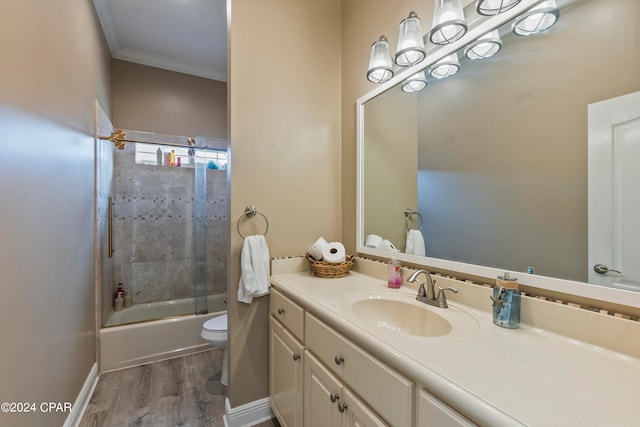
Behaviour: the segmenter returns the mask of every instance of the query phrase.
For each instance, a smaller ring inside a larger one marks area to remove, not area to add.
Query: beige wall
[[[200,136],[227,139],[227,83],[115,59],[112,62],[112,80],[113,124],[116,128],[146,131],[164,134],[191,136]]]
[[[0,15],[0,51],[3,57],[0,72],[0,124],[3,154],[0,158],[0,264],[3,294],[0,300],[0,336],[2,340],[0,355],[0,400],[19,402],[74,402],[95,360],[93,239],[94,161],[93,121],[95,97],[109,110],[109,72],[107,51],[93,7],[90,1],[58,2],[27,0],[6,0]],[[62,425],[68,413],[37,414],[0,414],[0,425],[22,426]]]
[[[231,237],[229,315],[230,343],[229,353],[230,375],[228,394],[232,408],[268,396],[268,297],[257,298],[250,306],[236,301],[239,275],[239,258],[242,242],[236,231],[236,224],[246,205],[253,205],[268,217],[270,227],[267,238],[271,257],[304,254],[320,235],[331,241],[341,238],[340,67],[340,0],[267,0],[258,2],[247,0],[232,0],[231,5],[230,46],[229,53],[231,176]],[[241,224],[244,234],[263,233],[264,225],[259,216]]]

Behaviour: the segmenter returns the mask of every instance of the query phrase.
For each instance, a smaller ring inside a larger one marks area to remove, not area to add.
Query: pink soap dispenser
[[[400,288],[402,283],[400,267],[401,267],[400,263],[394,255],[388,262],[388,287],[395,289]]]

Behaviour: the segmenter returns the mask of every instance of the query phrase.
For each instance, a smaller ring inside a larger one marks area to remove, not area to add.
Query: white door
[[[588,105],[588,231],[589,283],[640,290],[640,91],[631,94]],[[593,270],[596,265],[600,265],[600,274]]]

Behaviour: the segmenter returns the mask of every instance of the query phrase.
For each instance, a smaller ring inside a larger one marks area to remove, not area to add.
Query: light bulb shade
[[[466,47],[464,52],[467,59],[475,60],[488,58],[496,54],[502,47],[502,42],[500,38],[498,29],[496,29],[488,33],[487,33]]]
[[[409,17],[400,22],[397,52],[395,56],[395,63],[400,66],[405,67],[411,66],[417,64],[422,61],[425,57],[424,41],[421,28],[421,22],[416,13],[411,11]]]
[[[402,91],[411,93],[412,92],[417,92],[423,89],[428,85],[427,80],[424,71],[421,71],[406,79],[403,83],[401,87]]]
[[[514,22],[512,28],[513,33],[520,36],[529,36],[538,34],[548,29],[556,23],[559,18],[559,11],[556,5],[556,0],[547,0],[532,8],[518,17]]]
[[[367,73],[367,79],[374,83],[382,83],[387,81],[392,78],[394,74],[393,71],[389,44],[388,40],[385,36],[381,36],[380,39],[372,44],[369,66]]]
[[[509,10],[518,4],[522,0],[477,0],[476,5],[476,10],[480,15],[489,16],[493,16],[498,14]]]
[[[438,79],[442,79],[448,77],[457,73],[460,69],[460,65],[458,59],[457,52],[443,58],[434,64],[429,70],[429,75],[434,78]]]
[[[435,6],[433,18],[432,29],[429,37],[431,42],[438,45],[442,45],[451,43],[461,38],[467,32],[467,25],[465,19],[461,0],[435,0]]]

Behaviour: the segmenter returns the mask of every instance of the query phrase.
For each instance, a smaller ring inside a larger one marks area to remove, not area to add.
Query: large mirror
[[[504,269],[518,273],[530,285],[640,307],[640,188],[635,170],[640,167],[640,118],[640,96],[632,93],[640,91],[640,4],[635,0],[559,0],[560,20],[549,32],[525,38],[511,33],[512,18],[487,17],[454,47],[440,48],[441,52],[459,48],[461,68],[456,75],[440,80],[431,79],[425,89],[414,94],[400,91],[400,83],[422,67],[417,65],[359,100],[359,159],[358,252],[390,257],[389,248],[397,248],[402,259],[489,277]],[[479,61],[463,60],[463,48],[481,31],[498,27],[504,44],[496,56]],[[611,134],[603,122],[612,111],[630,105],[636,110],[614,131],[621,134],[603,153],[602,133]],[[425,248],[424,253],[407,248],[407,237],[419,229]],[[421,66],[428,66],[444,54],[434,48]],[[593,271],[597,263],[610,268],[607,273]],[[521,1],[519,13],[536,2]],[[603,213],[602,205],[614,209]]]

